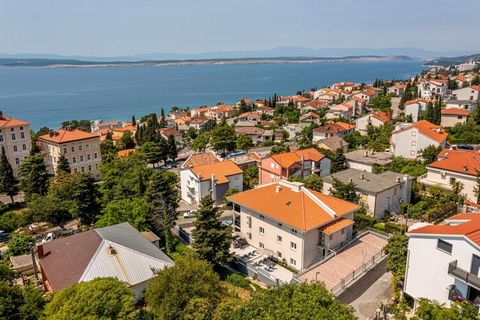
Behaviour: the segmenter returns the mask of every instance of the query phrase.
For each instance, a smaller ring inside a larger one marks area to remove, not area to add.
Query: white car
[[[193,210],[191,210],[189,211],[184,213],[183,216],[185,218],[191,218],[195,217],[195,212],[197,211]]]

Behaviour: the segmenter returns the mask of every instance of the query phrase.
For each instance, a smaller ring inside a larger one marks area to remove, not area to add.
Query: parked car
[[[185,218],[191,218],[195,217],[195,212],[197,211],[193,210],[191,210],[189,211],[184,213],[183,216]]]

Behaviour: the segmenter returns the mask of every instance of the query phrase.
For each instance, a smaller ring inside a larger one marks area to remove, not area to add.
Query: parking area
[[[383,255],[383,249],[387,243],[386,239],[378,235],[371,233],[367,233],[358,238],[347,248],[329,259],[298,277],[302,281],[309,282],[320,281],[324,283],[327,288],[335,294],[340,292],[340,290],[366,272],[368,268],[373,266],[380,261]]]

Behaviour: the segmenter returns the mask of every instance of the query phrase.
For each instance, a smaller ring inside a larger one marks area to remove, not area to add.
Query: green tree
[[[169,158],[173,161],[175,161],[178,155],[177,148],[174,136],[172,135],[171,134],[168,138],[168,158]]]
[[[423,298],[419,299],[417,308],[415,311],[415,316],[411,319],[416,320],[479,320],[478,311],[476,306],[465,301],[463,302],[454,302],[450,307],[446,307],[442,305],[435,301],[431,301],[427,299]]]
[[[277,154],[285,153],[290,151],[289,146],[283,143],[277,143],[272,146],[270,154],[272,155]]]
[[[234,127],[227,125],[217,125],[212,131],[210,144],[211,143],[212,147],[215,151],[224,153],[228,151],[234,151],[236,146],[236,138],[235,131]]]
[[[133,291],[124,283],[114,278],[98,278],[91,281],[77,283],[59,292],[54,295],[52,301],[48,303],[45,309],[45,315],[47,320],[54,320],[69,319],[73,320],[94,319],[135,319],[135,314],[134,303],[135,297]]]
[[[239,192],[237,189],[231,188],[225,192],[224,198],[224,202],[227,206],[231,206],[232,204],[228,199],[228,197],[235,194]]]
[[[23,299],[22,292],[20,288],[16,286],[7,284],[6,282],[0,281],[0,319],[11,320],[15,320],[22,319],[21,315],[20,307],[23,303]]]
[[[153,142],[146,142],[141,148],[141,152],[145,154],[147,162],[153,166],[154,168],[162,159],[162,151],[157,143]]]
[[[62,122],[62,128],[65,129],[79,129],[86,132],[91,132],[91,125],[90,120],[68,120],[70,121],[66,121]]]
[[[146,204],[144,199],[140,197],[135,197],[133,198],[127,198],[118,200],[114,200],[108,203],[104,209],[96,224],[96,227],[104,227],[125,222],[129,222],[135,229],[142,231],[149,230],[150,227],[146,210]]]
[[[335,197],[351,202],[356,203],[358,203],[360,199],[359,195],[355,192],[356,187],[355,183],[352,182],[344,183],[340,180],[334,177],[333,176],[333,181],[332,185],[329,189],[330,194]]]
[[[442,147],[440,146],[430,145],[424,149],[422,149],[420,153],[423,161],[424,165],[428,165],[436,161],[437,157],[438,154],[442,151]]]
[[[211,135],[210,132],[206,131],[201,133],[193,140],[192,149],[195,151],[205,151],[205,150],[209,144],[210,139]]]
[[[48,184],[49,178],[42,154],[37,153],[26,158],[22,163],[20,167],[19,187],[24,193],[27,201],[35,194],[41,195],[45,195],[48,190]]]
[[[322,192],[323,188],[323,181],[319,175],[315,174],[311,174],[304,179],[304,186],[308,189],[313,190],[318,192]]]
[[[309,126],[303,128],[301,132],[300,138],[298,143],[301,150],[302,149],[312,147],[313,131],[313,129],[317,127],[318,126],[314,124],[310,124]]]
[[[12,203],[14,203],[14,195],[18,194],[18,190],[17,181],[13,173],[13,169],[8,160],[6,154],[5,149],[2,145],[0,159],[0,192],[6,193],[10,198]]]
[[[408,237],[403,234],[395,234],[390,238],[386,247],[385,246],[385,251],[387,255],[387,270],[392,272],[396,276],[398,280],[403,281],[405,276],[406,264],[407,260],[408,242]]]
[[[35,242],[35,238],[29,235],[20,235],[13,237],[8,243],[8,250],[7,248],[6,256],[15,256],[22,255],[30,253],[31,248]]]
[[[106,139],[101,143],[100,148],[103,163],[109,163],[116,159],[117,157],[117,149],[114,143],[111,139]]]
[[[149,281],[147,288],[145,297],[147,304],[159,319],[188,319],[191,310],[194,309],[191,301],[195,299],[195,304],[198,304],[199,299],[206,299],[201,303],[207,302],[207,305],[214,307],[221,301],[224,291],[218,275],[213,271],[211,266],[208,262],[195,258],[191,255],[187,255],[176,260],[174,266],[161,270],[158,275]]]
[[[299,320],[322,319],[349,320],[357,319],[352,308],[337,301],[333,295],[320,283],[307,283],[303,284],[289,284],[275,287],[269,290],[264,290],[256,291],[251,299],[245,302],[237,309],[233,309],[232,313],[228,315],[228,319],[236,320],[245,319],[259,320],[268,319],[294,319]]]
[[[71,169],[67,158],[63,155],[65,154],[61,154],[59,158],[56,170],[57,174],[58,172],[71,173]]]
[[[58,197],[51,194],[44,196],[36,195],[32,196],[28,204],[29,209],[32,211],[35,221],[45,221],[50,223],[56,226],[63,226],[69,221],[73,218],[72,213],[73,202],[69,200],[62,199]]]
[[[78,179],[73,186],[71,198],[74,203],[73,212],[76,217],[84,224],[91,224],[95,222],[96,218],[99,213],[100,205],[98,199],[100,195],[98,188],[92,175],[84,173],[79,175]]]
[[[251,137],[246,135],[241,135],[237,137],[237,149],[247,151],[253,147],[253,141]]]
[[[121,138],[119,142],[120,149],[124,150],[128,149],[132,149],[135,148],[135,144],[136,146],[132,132],[128,131],[125,131]]]
[[[23,298],[23,302],[20,306],[20,312],[22,320],[34,320],[43,318],[43,313],[44,307],[46,302],[43,296],[43,292],[38,289],[31,286],[27,286],[22,289]]]
[[[258,178],[259,172],[258,167],[254,166],[249,168],[244,171],[243,176],[243,189],[246,190],[253,189],[258,183]]]
[[[347,164],[345,156],[342,148],[338,148],[335,153],[335,155],[333,159],[332,158],[331,168],[331,172],[334,173],[347,169]]]
[[[193,232],[194,241],[193,246],[199,256],[215,266],[224,264],[231,261],[230,247],[232,240],[232,232],[231,227],[223,224],[220,220],[220,213],[217,207],[214,206],[214,202],[209,195],[201,199],[200,207],[195,213],[196,218],[193,223],[195,228]]]

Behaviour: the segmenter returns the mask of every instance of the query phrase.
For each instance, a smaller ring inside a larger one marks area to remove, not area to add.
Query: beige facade
[[[42,136],[38,139],[41,151],[45,153],[45,159],[48,171],[51,174],[56,174],[56,172],[59,160],[62,154],[67,158],[72,173],[91,173],[97,180],[100,176],[99,168],[101,163],[100,139],[99,137],[89,133],[85,133],[86,135],[79,136],[75,135],[70,139],[70,137],[63,139],[54,139],[63,134],[65,130],[61,130],[60,132],[56,132]],[[65,136],[69,136],[68,132]]]
[[[418,181],[423,184],[430,186],[434,185],[438,185],[444,188],[451,190],[454,184],[458,182],[462,184],[463,188],[461,194],[465,195],[468,201],[476,202],[476,198],[474,190],[476,186],[476,176],[474,175],[461,173],[459,172],[444,170],[436,168],[428,167],[427,169],[427,173],[419,178]]]
[[[0,112],[0,149],[4,147],[6,155],[9,162],[12,167],[14,175],[18,178],[20,164],[29,154],[32,147],[30,132],[29,123],[24,121],[14,119],[4,116]]]

